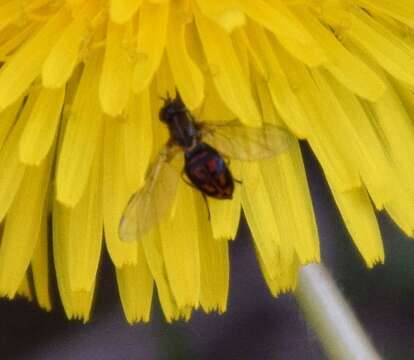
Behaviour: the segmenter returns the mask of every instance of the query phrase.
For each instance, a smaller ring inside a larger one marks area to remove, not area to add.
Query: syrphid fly
[[[177,94],[175,100],[169,97],[165,100],[159,114],[160,120],[168,127],[170,138],[148,170],[143,187],[131,197],[124,211],[119,227],[119,234],[122,241],[133,241],[139,239],[168,214],[174,201],[175,193],[179,178],[179,173],[169,164],[178,152],[184,152],[184,173],[194,187],[205,196],[221,199],[232,199],[234,187],[234,179],[225,160],[226,158],[247,161],[264,159],[273,157],[287,149],[294,139],[289,133],[274,125],[266,124],[258,128],[248,127],[235,120],[227,123],[219,124],[209,124],[196,121]]]

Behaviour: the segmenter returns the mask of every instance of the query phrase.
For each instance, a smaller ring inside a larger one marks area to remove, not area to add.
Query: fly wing
[[[170,210],[174,201],[179,178],[177,171],[168,163],[171,159],[171,152],[167,146],[160,154],[157,159],[151,166],[147,174],[144,186],[137,192],[132,195],[125,209],[119,225],[119,235],[121,240],[128,242],[139,240],[165,217]]]
[[[239,160],[248,161],[265,159],[273,157],[288,149],[294,140],[294,137],[281,128],[271,124],[263,124],[261,128],[256,128],[245,126],[238,121],[233,121],[223,125],[201,124],[202,139],[224,155]]]

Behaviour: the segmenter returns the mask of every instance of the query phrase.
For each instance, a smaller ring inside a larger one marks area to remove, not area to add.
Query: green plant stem
[[[312,264],[303,267],[300,273],[298,287],[295,294],[298,302],[307,322],[317,335],[324,350],[330,359],[339,360],[374,360],[380,358],[353,312],[350,306],[344,298],[326,268],[320,264]]]

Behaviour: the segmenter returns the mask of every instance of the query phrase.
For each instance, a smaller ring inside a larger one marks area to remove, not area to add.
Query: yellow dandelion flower
[[[385,259],[375,211],[385,209],[408,236],[414,233],[414,187],[410,178],[414,171],[414,6],[410,0],[400,0],[394,4],[384,0],[224,0],[66,0],[0,0],[0,218],[3,224],[0,248],[0,295],[12,298],[18,293],[30,297],[29,271],[32,275],[35,294],[40,306],[51,309],[48,279],[48,241],[52,241],[53,257],[61,299],[68,317],[89,320],[103,240],[115,267],[119,291],[128,322],[148,321],[153,293],[157,291],[166,319],[189,318],[193,309],[225,311],[229,284],[228,240],[235,237],[242,207],[253,235],[257,257],[267,283],[273,295],[294,289],[300,265],[320,260],[316,225],[298,142],[282,155],[260,162],[231,162],[234,177],[241,180],[231,201],[209,201],[211,219],[199,193],[180,180],[171,216],[153,229],[143,241],[127,243],[119,239],[118,226],[128,198],[144,184],[146,170],[168,137],[167,130],[157,119],[163,96],[179,91],[187,107],[200,121],[217,122],[238,118],[245,126],[259,127],[264,121],[284,127],[298,138],[307,140],[321,163],[339,209],[358,250],[369,267]]]

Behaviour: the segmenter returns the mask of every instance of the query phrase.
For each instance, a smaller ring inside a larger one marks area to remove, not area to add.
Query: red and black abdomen
[[[196,145],[193,149],[185,152],[185,172],[187,176],[195,186],[202,192],[208,196],[220,199],[231,199],[234,189],[234,183],[232,175],[222,157],[215,149],[208,145],[201,142]]]

